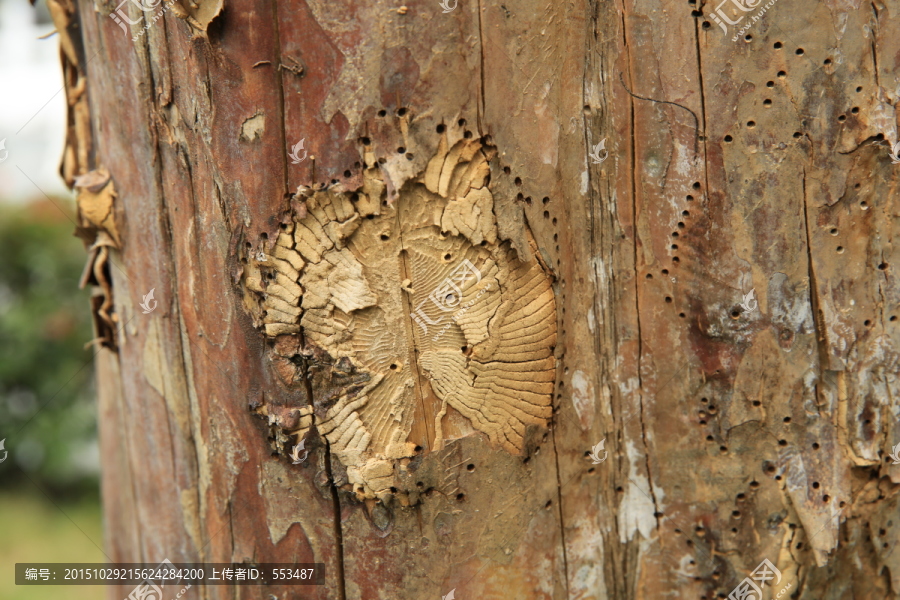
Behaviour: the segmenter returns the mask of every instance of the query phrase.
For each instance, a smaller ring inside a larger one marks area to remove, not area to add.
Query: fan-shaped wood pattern
[[[378,168],[366,169],[364,187],[355,193],[300,189],[276,242],[250,256],[244,268],[245,303],[258,325],[272,338],[303,335],[306,344],[327,355],[335,368],[353,375],[328,394],[299,412],[305,416],[289,431],[298,441],[315,425],[347,470],[347,478],[361,497],[381,496],[395,485],[395,469],[422,452],[441,447],[446,440],[482,431],[494,445],[516,455],[523,451],[527,426],[545,426],[550,417],[555,368],[556,312],[550,274],[538,258],[522,263],[508,242],[499,239],[489,184],[492,149],[466,138],[450,146],[445,136],[423,174],[401,188],[397,202],[388,203]],[[281,364],[291,355],[276,351],[273,361],[286,384],[297,384],[291,368]]]

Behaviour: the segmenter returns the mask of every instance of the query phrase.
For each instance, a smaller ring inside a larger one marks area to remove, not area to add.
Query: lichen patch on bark
[[[347,481],[359,497],[382,497],[401,486],[397,474],[420,456],[442,448],[446,441],[481,432],[496,447],[518,456],[525,450],[527,427],[545,427],[552,413],[551,401],[555,375],[556,309],[549,270],[540,260],[520,260],[515,248],[498,234],[490,181],[493,148],[475,139],[461,139],[452,145],[444,134],[436,153],[422,173],[406,182],[391,203],[379,167],[365,168],[362,185],[356,192],[301,188],[290,204],[277,239],[247,244],[243,275],[244,305],[274,344],[268,355],[283,384],[302,387],[303,364],[328,363],[327,383],[317,376],[312,394],[313,406],[287,410],[312,419],[289,419],[280,425],[299,442],[313,425],[346,469]],[[371,152],[365,153],[366,165],[378,165]],[[261,407],[272,421],[275,408]],[[526,227],[525,238],[534,247]]]

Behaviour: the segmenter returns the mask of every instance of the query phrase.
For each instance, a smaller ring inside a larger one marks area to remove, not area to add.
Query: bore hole
[[[652,279],[653,277],[651,273],[647,273],[646,276],[647,279]]]
[[[552,500],[548,500],[545,504],[544,508],[547,509],[548,507],[549,509],[552,504]]]
[[[749,483],[751,488],[758,488],[760,484],[756,481],[754,480]]]
[[[854,114],[858,114],[860,109],[858,108],[860,107],[854,107],[851,109],[851,113]]]
[[[757,400],[755,400],[751,402],[754,407],[758,407],[761,406],[761,401]]]
[[[870,319],[869,321],[868,319],[864,321],[864,326],[868,327],[871,326],[872,323]]]
[[[775,49],[779,49],[782,48],[782,43],[780,42],[776,42],[772,45]]]
[[[397,116],[399,116],[401,117],[405,115],[407,111],[407,109],[403,107],[402,107],[397,110]]]
[[[379,117],[385,117],[387,113],[386,110],[379,110],[378,113],[377,113]]]
[[[803,48],[798,48],[795,52],[796,55],[803,55],[804,53],[804,52]]]
[[[422,447],[417,445],[414,449],[415,452],[418,453],[422,452],[423,448]]]
[[[344,173],[344,177],[347,178],[351,177],[352,175],[351,171],[347,170],[345,170]]]
[[[751,34],[748,34],[744,36],[745,41],[749,42],[753,39]]]
[[[702,24],[702,28],[704,29],[708,29],[712,26],[711,25],[708,21],[704,21]]]
[[[381,234],[380,237],[380,238],[382,241],[386,241],[390,239],[389,235],[385,234]]]
[[[823,62],[823,64],[827,66],[828,65],[832,64],[832,60],[830,58],[826,58]]]
[[[878,269],[881,270],[886,270],[888,266],[887,263],[883,263],[885,262],[878,264]]]
[[[828,232],[832,235],[837,235],[838,233],[838,229],[836,228],[831,228]]]
[[[542,203],[546,205],[547,204],[549,203],[550,199],[549,197],[546,197],[542,198]]]
[[[893,322],[897,320],[897,317],[895,316],[891,316],[889,319],[890,322]]]
[[[672,303],[673,300],[672,297],[668,296],[665,297],[665,302],[668,303]]]
[[[846,120],[846,116],[842,114],[843,115],[839,115],[837,119],[840,122],[842,122]]]
[[[754,128],[756,125],[755,121],[751,120],[746,123],[748,128]]]
[[[836,249],[837,253],[839,253],[839,254],[844,252],[844,248],[842,246],[838,246]]]
[[[444,255],[444,259],[449,261],[451,259],[451,255],[452,254],[448,253]]]
[[[778,445],[781,446],[785,446],[787,445],[787,441],[783,439],[782,439],[778,441]]]
[[[777,73],[777,77],[782,78],[786,77],[786,72],[784,71],[778,71]]]
[[[460,502],[464,501],[465,499],[465,494],[463,493],[458,493],[456,496],[456,500]]]
[[[820,447],[820,445],[816,442],[812,444],[812,447],[814,450],[818,450]]]
[[[694,190],[698,190],[701,188],[701,184],[698,182],[694,182],[692,185],[692,186]]]
[[[770,99],[766,99],[763,101],[763,105],[768,107],[772,105],[772,100]]]
[[[683,313],[679,313],[679,317],[682,318],[686,318],[686,317],[685,313],[681,312]]]
[[[728,143],[732,142],[733,139],[731,135],[727,135],[724,137],[724,141]]]
[[[514,180],[515,185],[520,186],[522,185],[522,181],[520,177],[516,177]]]
[[[791,422],[791,417],[784,417],[782,422],[789,423]]]
[[[661,272],[664,275],[668,275],[669,273],[668,269],[662,269]]]
[[[391,370],[397,370],[398,367],[397,364],[391,364],[390,367]]]
[[[439,134],[443,134],[446,129],[445,125],[443,124],[438,124],[436,128],[436,132]]]
[[[465,139],[471,139],[473,136],[472,132],[470,131],[465,131],[464,136]]]
[[[473,464],[468,464],[467,467],[466,467],[469,472],[474,471],[475,467],[475,465]]]
[[[775,84],[773,80],[772,82],[771,80],[766,83],[766,87],[773,88]]]
[[[820,486],[819,482],[813,482],[812,486],[814,489],[818,489]]]
[[[543,214],[544,218],[549,218],[550,216],[549,211],[544,211]]]
[[[458,126],[460,127],[464,127],[466,124],[466,120],[464,119],[459,119],[458,122]]]
[[[802,134],[799,132],[794,132],[793,135],[794,138],[796,139],[800,138]]]
[[[688,210],[683,210],[682,213],[683,217],[684,215],[685,217],[690,216],[690,214]]]
[[[397,151],[399,154],[403,154],[406,152],[405,147],[399,147],[397,150]]]

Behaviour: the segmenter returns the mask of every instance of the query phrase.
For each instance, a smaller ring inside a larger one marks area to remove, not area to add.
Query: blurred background
[[[55,30],[43,0],[31,6],[27,0],[0,0],[0,438],[4,447],[0,453],[0,600],[104,599],[105,589],[93,586],[14,586],[14,565],[18,562],[105,562],[98,482],[99,466],[93,364],[94,346],[85,346],[92,339],[87,290],[77,289],[86,254],[81,241],[74,237],[74,198],[57,174],[65,133],[66,114],[57,35],[49,35]]]

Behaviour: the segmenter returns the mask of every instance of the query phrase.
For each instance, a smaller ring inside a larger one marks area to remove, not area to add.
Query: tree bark
[[[144,6],[48,0],[60,35],[71,121],[62,174],[78,191],[80,232],[91,250],[84,283],[94,284],[104,497],[109,557],[122,562],[322,562],[328,584],[298,592],[307,598],[578,598],[725,598],[766,559],[780,572],[763,586],[764,598],[900,598],[900,470],[888,454],[900,442],[898,381],[897,176],[888,154],[896,133],[897,2],[864,5],[781,0],[746,11],[687,2],[449,3],[199,1]],[[196,598],[295,598],[298,588],[192,588]]]

